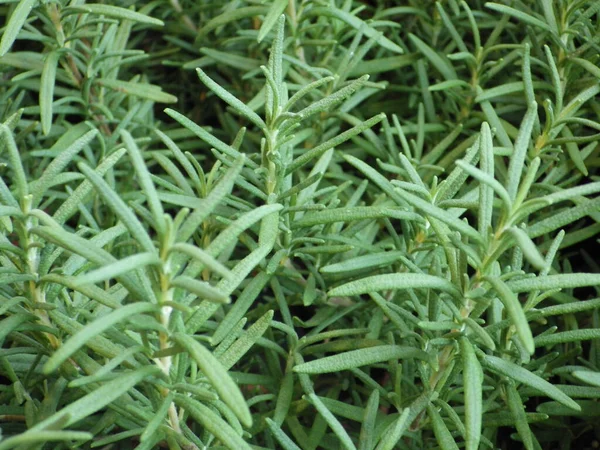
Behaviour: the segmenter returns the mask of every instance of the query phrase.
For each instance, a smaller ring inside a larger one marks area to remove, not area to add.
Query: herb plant
[[[158,0],[148,1],[23,0],[0,2],[0,165],[0,450],[15,449],[352,449],[589,449],[600,440],[600,272],[597,260],[600,225],[599,166],[600,94],[600,3],[592,0],[472,1],[232,0],[226,1]]]

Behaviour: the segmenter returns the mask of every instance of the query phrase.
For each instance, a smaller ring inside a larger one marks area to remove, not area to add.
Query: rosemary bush
[[[600,272],[597,260],[600,225],[599,136],[600,131],[599,2],[591,0],[408,1],[296,0],[166,1],[9,0],[1,2],[0,79],[0,449],[331,449],[585,449],[600,439]]]

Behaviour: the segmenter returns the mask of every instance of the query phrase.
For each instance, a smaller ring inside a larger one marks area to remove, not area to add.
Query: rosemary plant
[[[592,0],[407,1],[309,0],[148,1],[23,0],[0,2],[0,173],[0,449],[208,449],[363,450],[592,449],[600,439],[600,268],[598,264],[600,89],[600,3]]]

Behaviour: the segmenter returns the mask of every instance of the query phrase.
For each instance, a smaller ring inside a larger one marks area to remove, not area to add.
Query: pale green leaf
[[[504,359],[489,355],[483,355],[483,361],[488,368],[494,370],[502,375],[531,387],[537,390],[542,394],[557,401],[562,404],[576,411],[580,411],[579,405],[555,386],[537,375],[522,367]]]
[[[89,130],[89,126],[83,122],[82,130],[88,130],[67,146],[67,148],[61,147],[61,152],[46,168],[40,178],[31,183],[31,190],[33,194],[33,203],[36,205],[53,182],[56,177],[59,176],[75,156],[98,135],[98,131],[95,129]],[[64,145],[64,141],[60,144]]]
[[[323,373],[330,373],[397,359],[420,359],[424,361],[429,361],[430,357],[427,353],[417,348],[392,345],[382,345],[363,349],[348,351],[301,364],[294,367],[294,371],[298,373],[316,374]]]
[[[573,376],[583,382],[591,385],[600,387],[600,372],[587,371],[583,370],[573,371],[572,374]]]
[[[271,419],[267,417],[265,420],[271,432],[275,438],[283,448],[285,450],[301,450],[283,431],[278,424]]]
[[[257,39],[259,43],[266,37],[275,25],[287,6],[288,6],[288,0],[274,0],[272,3],[268,13],[265,18],[261,26]]]
[[[76,285],[93,284],[111,279],[116,278],[126,273],[151,265],[160,265],[163,263],[155,252],[148,252],[129,256],[110,264],[105,265],[95,270],[88,272],[83,275],[76,277],[74,281]]]
[[[370,292],[394,289],[398,289],[402,290],[409,289],[436,289],[450,294],[457,298],[463,297],[460,290],[449,281],[442,278],[426,274],[404,273],[395,273],[393,274],[375,275],[358,280],[349,282],[334,288],[328,292],[328,296],[346,296],[366,294]]]
[[[126,130],[121,130],[121,137],[127,149],[137,176],[138,181],[141,186],[144,193],[159,234],[164,234],[166,226],[164,216],[164,212],[149,171],[141,152],[130,133]]]
[[[434,406],[430,405],[427,407],[428,415],[432,424],[434,432],[437,442],[442,450],[460,450],[456,442],[442,418],[437,410]]]
[[[157,26],[163,26],[164,22],[158,19],[150,17],[144,14],[125,8],[111,5],[96,3],[87,3],[83,5],[70,5],[64,12],[65,14],[71,11],[100,15],[121,20],[125,20]]]
[[[358,220],[371,219],[390,218],[409,221],[422,221],[422,217],[416,213],[395,208],[371,206],[355,206],[357,207],[327,209],[323,211],[307,214],[299,220],[292,223],[292,229],[339,222],[345,223]]]
[[[156,311],[158,306],[150,303],[133,303],[119,308],[106,315],[99,318],[83,327],[56,350],[44,365],[44,373],[48,374],[54,371],[74,353],[91,339],[117,324],[133,315]]]
[[[81,171],[93,185],[98,193],[111,208],[146,252],[151,252],[155,251],[154,245],[148,233],[141,223],[131,210],[120,197],[97,172],[94,171],[84,163],[80,163],[78,166]]]
[[[20,0],[14,10],[4,29],[0,43],[0,57],[4,56],[9,51],[26,21],[32,9],[38,2],[37,0]]]
[[[233,108],[236,112],[249,120],[261,129],[266,129],[266,124],[255,112],[208,76],[205,72],[198,68],[197,71],[198,76],[205,85],[219,97]]]
[[[392,424],[388,428],[384,434],[379,444],[376,448],[376,450],[393,450],[404,433],[410,425],[408,422],[410,413],[411,412],[410,408],[405,408],[396,421]]]
[[[336,274],[356,271],[361,270],[365,270],[388,266],[393,263],[399,261],[401,257],[406,256],[406,253],[402,251],[391,251],[387,252],[378,252],[364,255],[352,258],[336,263],[331,264],[321,267],[320,272],[326,274]]]
[[[15,448],[24,448],[22,446],[28,446],[25,448],[39,448],[39,446],[51,442],[56,442],[65,441],[65,443],[72,441],[87,441],[92,439],[93,435],[90,432],[63,430],[56,431],[48,430],[41,430],[35,431],[29,430],[22,433],[6,438],[0,442],[0,450],[7,450]]]
[[[198,365],[202,372],[213,386],[221,399],[235,414],[242,423],[247,427],[252,426],[252,417],[245,400],[238,386],[231,378],[223,366],[213,355],[209,350],[188,335],[180,333],[175,333],[172,338],[176,342],[188,351],[190,355]],[[214,433],[214,429],[209,431]]]
[[[460,346],[463,365],[463,380],[465,403],[465,424],[466,434],[465,438],[466,444],[466,450],[477,450],[480,444],[482,423],[483,407],[482,393],[483,373],[481,366],[470,341],[466,338],[461,338],[460,342]]]
[[[191,293],[192,293],[202,300],[206,300],[218,303],[228,303],[232,300],[227,295],[217,288],[214,287],[207,282],[202,281],[186,276],[182,275],[174,278],[170,283],[171,287],[180,288]]]
[[[543,257],[540,253],[537,247],[529,237],[526,232],[519,228],[515,227],[511,227],[511,228],[507,230],[515,239],[517,243],[530,263],[537,269],[542,270],[546,267],[546,263]]]
[[[222,320],[211,338],[211,345],[218,345],[222,340],[226,338],[236,324],[241,320],[248,310],[257,299],[259,295],[272,276],[264,271],[262,271],[254,277],[250,281],[244,288],[242,292],[237,298],[233,305]]]
[[[228,370],[244,356],[256,343],[264,334],[271,324],[274,313],[271,309],[260,318],[247,330],[218,358],[224,368]]]
[[[40,114],[42,127],[42,131],[46,136],[50,131],[52,124],[54,89],[56,82],[56,72],[59,55],[58,51],[54,50],[46,55],[41,77],[39,97],[40,107]]]
[[[137,97],[160,103],[173,103],[177,102],[177,97],[162,91],[162,88],[156,85],[145,83],[124,81],[106,78],[97,78],[93,81],[101,86],[106,87],[118,92],[122,92]]]
[[[513,293],[528,292],[536,290],[547,290],[566,289],[590,286],[596,286],[600,285],[600,274],[592,273],[564,273],[559,274],[535,277],[529,277],[513,281],[509,281],[505,284]]]
[[[357,450],[352,440],[343,426],[330,410],[328,409],[315,393],[312,392],[308,394],[308,400],[315,408],[327,423],[340,440],[342,446],[347,450]]]
[[[534,450],[535,448],[533,441],[534,438],[528,423],[523,402],[518,392],[513,383],[508,383],[506,387],[507,401],[509,408],[515,419],[515,426],[522,440],[526,450]]]
[[[495,277],[486,277],[485,280],[489,282],[496,291],[506,310],[511,320],[522,343],[527,351],[532,354],[536,351],[530,326],[518,298],[510,287],[499,278]]]
[[[84,180],[73,192],[60,206],[53,216],[57,223],[62,224],[64,223],[77,211],[81,204],[85,204],[86,201],[93,189],[93,185],[88,180]],[[95,170],[96,174],[101,177],[111,168],[115,165],[126,152],[126,149],[119,149],[108,156],[99,164]]]
[[[91,415],[101,410],[124,394],[137,384],[143,380],[156,375],[161,370],[155,366],[148,366],[134,371],[121,373],[119,377],[113,380],[106,382],[100,387],[70,404],[50,417],[37,424],[28,431],[35,432],[43,429],[61,416],[65,415],[69,418],[64,425],[65,427],[78,422],[82,419]]]
[[[495,11],[508,15],[521,21],[525,23],[542,29],[542,30],[551,32],[552,30],[550,26],[545,22],[540,19],[529,14],[521,10],[500,4],[491,2],[486,2],[485,6]]]
[[[372,27],[367,24],[357,16],[332,6],[326,7],[312,7],[307,13],[318,17],[323,16],[329,16],[341,20],[353,28],[357,31],[361,31],[366,37],[375,39],[376,42],[382,47],[397,53],[404,53],[403,49],[398,45],[389,39]]]
[[[362,418],[362,424],[360,433],[358,450],[372,450],[375,438],[375,429],[380,397],[379,391],[375,388],[370,395],[364,410],[364,415]]]
[[[444,78],[448,81],[457,79],[457,75],[451,63],[444,57],[440,55],[417,36],[413,34],[409,34],[409,38],[415,46],[429,61],[434,68],[440,72]]]

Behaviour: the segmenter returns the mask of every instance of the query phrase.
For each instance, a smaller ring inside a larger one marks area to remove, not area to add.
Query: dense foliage
[[[590,449],[600,438],[600,272],[597,260],[600,225],[599,137],[600,129],[600,3],[593,0],[404,1],[300,0],[117,0],[94,3],[83,0],[0,1],[0,220],[0,449],[303,449]]]

